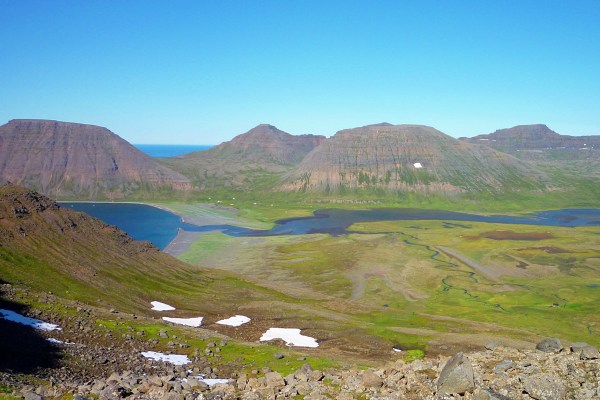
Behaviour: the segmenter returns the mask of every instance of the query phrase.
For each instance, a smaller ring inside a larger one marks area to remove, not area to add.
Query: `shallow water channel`
[[[568,209],[537,212],[518,216],[502,215],[481,215],[448,211],[399,208],[360,210],[327,209],[314,211],[313,216],[278,220],[273,228],[268,230],[259,230],[230,225],[205,225],[201,226],[185,223],[177,214],[152,206],[143,204],[117,203],[60,202],[61,206],[85,212],[111,225],[116,225],[137,240],[147,240],[163,250],[175,237],[180,229],[193,232],[221,231],[225,234],[238,237],[259,236],[297,235],[322,233],[339,236],[351,233],[361,233],[349,229],[353,224],[363,222],[410,220],[432,220],[470,222],[479,222],[569,227],[586,226],[600,226],[600,209]]]

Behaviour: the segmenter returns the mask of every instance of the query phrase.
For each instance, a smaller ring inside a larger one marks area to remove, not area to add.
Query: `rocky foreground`
[[[490,342],[483,351],[410,361],[398,359],[378,368],[365,369],[351,368],[319,371],[306,364],[294,373],[284,376],[268,367],[246,371],[242,365],[216,364],[221,350],[228,345],[227,337],[206,344],[206,348],[190,348],[185,339],[160,331],[159,336],[168,341],[166,348],[160,346],[156,338],[147,337],[144,331],[121,333],[97,325],[97,319],[112,320],[118,326],[129,320],[142,318],[112,310],[97,309],[76,302],[63,305],[65,312],[59,313],[32,309],[26,314],[63,327],[60,331],[45,332],[39,339],[46,344],[48,338],[57,341],[62,357],[59,364],[26,375],[0,369],[0,400],[3,395],[30,400],[53,399],[235,399],[437,399],[493,400],[518,399],[528,400],[600,399],[600,356],[598,349],[585,343],[562,344],[559,339],[549,338],[538,343],[535,349],[516,349]],[[56,297],[50,294],[34,295],[26,291],[17,291],[8,283],[0,286],[1,296],[14,302],[22,298],[35,298],[39,304],[58,305]],[[155,350],[167,353],[188,355],[185,365],[175,365],[146,358],[141,353],[148,350]],[[6,358],[15,345],[9,348],[0,353]]]
[[[104,399],[280,399],[284,398],[329,399],[472,399],[480,400],[529,399],[549,400],[564,399],[600,399],[600,362],[597,349],[582,343],[575,343],[565,350],[557,339],[549,339],[539,344],[536,351],[526,351],[490,345],[486,351],[409,362],[397,361],[378,369],[335,371],[317,371],[307,365],[294,373],[284,377],[268,368],[248,374],[233,374],[227,382],[209,385],[200,377],[213,374],[210,368],[201,369],[191,366],[169,366],[157,363],[153,374],[142,374],[129,370],[115,372],[104,378],[98,378],[84,384],[62,383],[52,388],[27,386],[13,393],[28,399],[50,398],[70,393],[78,400],[97,398]]]

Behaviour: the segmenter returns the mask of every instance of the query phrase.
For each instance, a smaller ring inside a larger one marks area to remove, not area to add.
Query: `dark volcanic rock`
[[[36,188],[47,194],[88,196],[107,195],[118,197],[142,187],[157,187],[161,186],[184,190],[191,189],[191,183],[186,177],[161,165],[106,128],[91,125],[43,120],[12,120],[0,128],[0,177],[13,183]]]

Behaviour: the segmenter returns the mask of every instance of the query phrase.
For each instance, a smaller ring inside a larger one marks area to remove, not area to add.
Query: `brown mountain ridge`
[[[121,197],[141,188],[155,189],[161,187],[181,190],[191,190],[191,184],[188,178],[161,165],[109,130],[98,126],[57,121],[20,119],[11,121],[0,127],[0,177],[13,183],[35,188],[49,195],[84,197],[101,197],[105,195],[112,197]]]
[[[468,191],[491,191],[495,190],[544,187],[540,173],[516,158],[488,147],[462,142],[428,126],[416,125],[394,125],[382,123],[340,131],[309,153],[295,169],[287,174],[281,187],[286,190],[331,191],[331,190],[381,188],[387,190],[396,190],[449,193]]]
[[[199,189],[216,189],[225,187],[242,190],[259,189],[273,189],[277,184],[281,176],[289,171],[296,165],[303,160],[308,153],[326,140],[324,136],[314,135],[292,135],[268,124],[261,124],[240,135],[209,150],[195,152],[178,157],[160,160],[161,163],[189,177]]]

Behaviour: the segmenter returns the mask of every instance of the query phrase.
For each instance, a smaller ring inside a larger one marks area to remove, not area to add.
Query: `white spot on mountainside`
[[[419,162],[417,162],[413,164],[414,167],[418,169],[419,169],[423,167],[421,163]]]
[[[201,326],[202,321],[204,317],[188,318],[179,318],[167,317],[163,317],[162,319],[168,322],[175,324],[183,325],[193,327],[197,327]]]
[[[260,341],[267,341],[275,339],[281,339],[285,341],[288,346],[309,347],[318,347],[317,341],[313,338],[308,336],[302,335],[300,329],[288,328],[270,328],[261,336]]]
[[[61,330],[61,328],[57,325],[49,323],[33,318],[27,317],[10,310],[0,309],[0,317],[6,320],[28,326],[32,327],[39,330],[48,331]]]
[[[158,361],[162,361],[176,365],[183,365],[188,364],[191,362],[187,355],[183,355],[167,354],[151,351],[141,352],[142,356]]]
[[[159,311],[171,311],[176,309],[176,308],[164,303],[157,301],[152,301],[151,303],[152,307],[153,305],[152,310]]]
[[[215,322],[218,324],[232,326],[236,327],[246,323],[252,320],[248,317],[241,315],[235,315],[235,316],[222,320]]]

